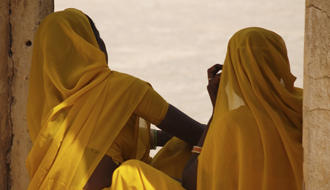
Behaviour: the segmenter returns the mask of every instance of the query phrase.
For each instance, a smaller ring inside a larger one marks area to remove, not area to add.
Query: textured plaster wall
[[[326,0],[306,0],[305,47],[304,80],[304,106],[303,110],[304,118],[303,144],[304,150],[304,181],[306,190],[330,190],[330,1]]]
[[[0,144],[0,189],[22,190],[26,189],[29,182],[28,175],[25,166],[25,159],[32,145],[28,134],[26,116],[26,106],[27,100],[30,65],[34,36],[37,26],[43,18],[54,10],[54,0],[1,0],[0,7],[0,16],[1,20],[0,33],[0,100],[1,109],[0,110],[0,120],[1,128],[0,133],[1,137]]]

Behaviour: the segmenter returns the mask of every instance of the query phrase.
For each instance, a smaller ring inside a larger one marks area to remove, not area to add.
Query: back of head
[[[107,65],[104,53],[100,50],[89,21],[84,13],[75,9],[66,9],[66,10],[53,13],[47,16],[41,23],[37,30],[33,46],[33,51],[30,77],[28,101],[28,119],[30,131],[33,131],[32,127],[40,127],[42,118],[46,117],[50,110],[82,89],[87,87],[92,81],[102,80],[102,76],[108,75],[110,71]]]
[[[261,68],[267,66],[276,77],[280,81],[285,84],[284,86],[287,90],[291,91],[293,89],[293,85],[295,78],[290,72],[290,67],[285,44],[283,39],[277,34],[271,31],[262,28],[254,27],[243,29],[234,34],[230,41],[228,45],[228,51],[232,57],[230,57],[233,61],[228,63],[240,64],[244,67],[248,67],[255,62]],[[255,59],[251,63],[251,59]],[[238,55],[239,52],[242,55]]]
[[[46,17],[41,23],[37,31],[34,46],[34,52],[32,60],[32,68],[37,64],[39,68],[43,67],[44,70],[50,70],[53,72],[45,73],[54,81],[59,79],[61,83],[66,90],[74,88],[81,76],[87,71],[98,67],[107,65],[104,56],[99,49],[95,36],[88,19],[83,12],[75,9],[66,9],[66,10],[53,13]]]
[[[258,104],[259,109],[254,111],[259,112],[263,110],[267,107],[275,108],[289,115],[290,111],[301,113],[302,105],[301,95],[295,96],[294,82],[296,78],[290,73],[290,67],[285,44],[282,38],[277,34],[271,31],[261,28],[253,27],[240,30],[230,39],[228,46],[227,55],[224,64],[219,93],[217,102],[228,102],[228,107],[222,106],[224,111],[228,111],[238,107],[237,103],[239,100],[242,104],[253,107]],[[297,125],[301,124],[301,115],[300,118],[291,118]]]

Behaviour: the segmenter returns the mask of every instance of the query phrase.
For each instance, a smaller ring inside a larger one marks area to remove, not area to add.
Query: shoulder
[[[116,91],[117,92],[121,91],[123,93],[127,94],[131,94],[131,96],[137,96],[137,94],[142,94],[144,95],[151,87],[151,85],[145,81],[142,80],[138,78],[128,74],[115,71],[111,71],[111,72],[108,83],[108,89],[112,92]]]
[[[111,74],[111,80],[121,81],[121,82],[125,81],[130,82],[134,82],[136,84],[144,85],[144,86],[146,85],[151,87],[151,85],[147,82],[141,79],[136,77],[129,74],[116,71],[113,71],[112,69]]]

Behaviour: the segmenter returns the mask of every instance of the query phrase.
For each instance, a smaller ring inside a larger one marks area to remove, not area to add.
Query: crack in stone
[[[8,99],[10,106],[9,104],[8,121],[9,121],[8,124],[10,131],[11,146],[12,148],[13,142],[13,133],[12,131],[13,127],[13,123],[11,115],[12,114],[13,100],[14,100],[13,95],[12,89],[14,76],[15,76],[14,67],[14,62],[12,49],[13,39],[11,18],[12,16],[12,1],[10,0],[9,3],[8,8],[9,6],[9,19],[8,17],[9,23],[9,47],[8,56],[10,61],[6,64],[8,64],[8,76],[7,74],[8,80],[8,90],[9,90],[8,94],[9,100]],[[7,153],[8,175],[9,173],[8,182],[8,189],[11,189],[12,184],[11,173],[11,166],[10,168],[11,160],[11,147]]]
[[[306,7],[306,9],[310,8],[314,8],[326,14],[328,18],[329,19],[330,19],[330,15],[325,11],[318,7],[313,4],[310,4],[310,5]]]
[[[330,76],[325,76],[327,75],[316,77],[306,73],[304,74],[310,78],[315,79],[313,80],[326,79],[330,79]]]
[[[315,108],[309,109],[306,107],[304,107],[304,110],[308,111],[306,112],[320,111],[329,111],[330,113],[330,109],[328,108],[329,109],[325,108]]]

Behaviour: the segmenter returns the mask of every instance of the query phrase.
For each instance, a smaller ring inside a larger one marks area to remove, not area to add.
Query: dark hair
[[[96,27],[93,21],[89,16],[85,14],[85,15],[88,19],[93,30],[95,36],[100,36],[99,32]]]

